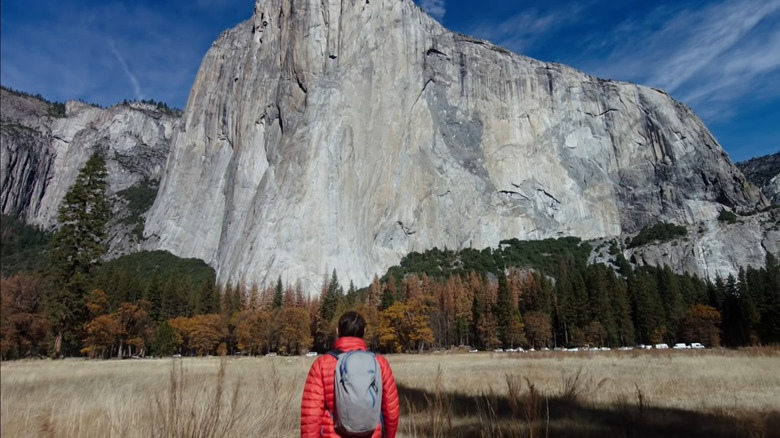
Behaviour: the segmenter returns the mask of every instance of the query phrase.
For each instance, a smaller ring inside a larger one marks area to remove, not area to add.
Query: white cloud
[[[445,1],[443,0],[421,0],[419,3],[422,8],[430,15],[437,20],[441,22],[446,14]]]
[[[568,25],[576,20],[583,9],[577,5],[563,10],[555,10],[543,13],[535,9],[530,9],[518,14],[513,15],[498,23],[491,22],[481,23],[471,28],[468,33],[485,39],[519,53],[523,52],[529,47],[533,46],[534,42],[548,37],[551,33]]]
[[[136,77],[132,72],[129,67],[127,63],[118,50],[115,45],[113,41],[109,39],[108,41],[108,45],[112,52],[116,57],[120,64],[125,74],[128,78],[132,86],[137,100],[143,100],[144,98],[139,82]]]
[[[730,49],[742,39],[765,17],[780,8],[780,0],[759,4],[753,1],[734,2],[730,1],[709,8],[697,13],[684,13],[666,26],[656,37],[659,41],[677,41],[676,50],[672,49],[670,58],[657,67],[649,79],[672,93],[693,77],[700,74],[702,70]],[[670,46],[654,48],[670,50]],[[741,56],[738,51],[734,55]],[[749,70],[752,66],[745,65]]]
[[[589,47],[612,47],[611,52],[606,57],[585,59],[579,67],[589,73],[604,77],[635,82],[664,89],[676,98],[691,106],[705,119],[727,118],[734,114],[737,105],[780,96],[780,90],[766,85],[776,84],[780,73],[780,28],[776,27],[780,16],[780,0],[725,0],[703,8],[691,9],[658,7],[638,20],[625,20]]]

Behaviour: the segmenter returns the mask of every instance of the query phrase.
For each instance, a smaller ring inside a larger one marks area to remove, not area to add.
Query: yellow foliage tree
[[[238,348],[246,351],[252,355],[258,354],[269,347],[269,316],[267,312],[263,311],[245,311],[240,314],[235,330],[234,334],[236,338]]]
[[[228,334],[227,323],[226,319],[220,314],[206,314],[204,315],[198,315],[191,318],[191,330],[189,334],[189,349],[194,350],[197,355],[204,355],[213,352],[219,344]]]
[[[380,323],[378,332],[380,344],[390,351],[399,352],[404,350],[408,351],[416,349],[422,350],[426,344],[432,343],[434,339],[428,320],[428,307],[422,299],[414,299],[408,304],[398,301],[380,313]]]

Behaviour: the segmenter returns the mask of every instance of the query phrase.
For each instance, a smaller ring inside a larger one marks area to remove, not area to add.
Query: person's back
[[[311,366],[304,388],[301,405],[301,437],[342,437],[334,428],[335,386],[335,373],[338,354],[326,354],[318,357]],[[375,355],[382,381],[381,396],[381,418],[371,436],[375,438],[394,438],[397,432],[400,408],[394,377],[388,362],[382,355]],[[342,352],[367,349],[362,337],[365,329],[365,321],[357,312],[348,311],[339,319],[338,336],[333,348]]]

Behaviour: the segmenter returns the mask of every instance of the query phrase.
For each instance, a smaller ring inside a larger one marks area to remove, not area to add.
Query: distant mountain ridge
[[[0,213],[18,217],[50,231],[56,226],[58,209],[63,197],[81,168],[93,151],[100,150],[106,158],[109,173],[108,190],[115,200],[115,213],[109,233],[112,257],[140,250],[143,222],[141,215],[148,210],[156,194],[156,182],[160,179],[174,129],[179,119],[178,115],[168,107],[154,103],[123,102],[105,109],[73,99],[65,103],[48,102],[40,96],[34,96],[3,87],[0,92]],[[151,198],[144,207],[130,200],[139,191],[153,191],[139,198]]]

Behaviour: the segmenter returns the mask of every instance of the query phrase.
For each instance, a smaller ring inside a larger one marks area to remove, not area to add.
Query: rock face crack
[[[562,203],[558,199],[544,189],[537,189],[537,191],[541,192],[549,198],[554,201],[555,205],[559,205]],[[551,208],[552,206],[554,204],[551,204]]]
[[[508,196],[512,198],[520,198],[528,200],[531,200],[531,198],[524,194],[516,191],[508,190],[499,190],[498,193],[504,195]]]
[[[410,227],[406,227],[403,223],[402,221],[397,221],[397,223],[400,227],[405,236],[409,236],[414,234],[417,232],[414,230]]]

